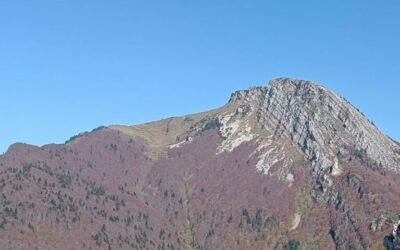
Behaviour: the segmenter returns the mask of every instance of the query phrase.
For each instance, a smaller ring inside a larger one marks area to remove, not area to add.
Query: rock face
[[[268,86],[263,88],[253,88],[247,91],[239,91],[232,95],[231,102],[241,102],[246,103],[255,102],[259,105],[257,110],[260,123],[269,128],[274,130],[274,133],[279,135],[286,134],[295,143],[311,162],[315,163],[317,172],[324,172],[329,169],[333,170],[337,156],[355,153],[383,169],[392,170],[396,172],[400,171],[400,161],[397,144],[378,130],[364,115],[343,98],[323,87],[309,81],[280,78],[270,82]]]
[[[5,155],[0,156],[0,249],[22,249],[26,248],[51,249],[235,249],[377,249],[394,246],[398,243],[397,232],[384,238],[399,215],[400,199],[399,195],[400,145],[383,134],[359,111],[343,98],[316,83],[280,77],[265,86],[234,92],[225,106],[211,111],[139,125],[102,127],[91,132],[81,134],[62,145],[47,145],[41,148],[22,144],[13,144]]]
[[[289,138],[313,165],[313,174],[317,179],[319,187],[323,190],[327,190],[333,184],[330,175],[338,175],[341,171],[338,162],[338,158],[354,154],[368,165],[381,171],[389,170],[398,173],[400,172],[400,159],[398,144],[380,132],[378,128],[359,111],[343,98],[323,87],[309,81],[280,78],[270,82],[268,86],[263,88],[254,88],[244,91],[235,92],[232,96],[230,102],[251,103],[256,103],[258,122],[263,126],[273,131],[275,136],[285,136]]]

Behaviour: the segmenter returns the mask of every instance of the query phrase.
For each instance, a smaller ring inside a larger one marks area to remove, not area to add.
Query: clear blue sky
[[[250,1],[217,0],[209,1],[165,1],[43,0],[1,0],[0,8],[0,153],[5,151],[12,142],[23,142],[40,145],[52,142],[62,143],[72,135],[101,125],[118,124],[135,124],[172,116],[203,111],[223,105],[233,91],[255,85],[263,85],[273,78],[287,76],[317,81],[341,94],[357,106],[387,134],[400,141],[400,2],[396,0],[376,1],[364,0]]]

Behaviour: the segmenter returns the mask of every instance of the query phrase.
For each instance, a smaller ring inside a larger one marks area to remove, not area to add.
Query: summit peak
[[[327,91],[327,89],[319,84],[315,82],[307,80],[298,79],[286,77],[282,77],[271,80],[266,87],[271,88],[276,88],[288,90],[294,90],[303,88],[312,89],[316,89],[320,90]]]
[[[294,95],[298,96],[303,95],[310,97],[320,94],[326,94],[326,92],[331,92],[327,88],[312,81],[298,79],[285,77],[281,77],[272,80],[265,86],[250,87],[250,88],[243,90],[236,91],[232,93],[230,98],[229,103],[233,102],[240,101],[263,99],[262,96],[268,93],[271,95],[279,92],[283,95],[289,97]]]

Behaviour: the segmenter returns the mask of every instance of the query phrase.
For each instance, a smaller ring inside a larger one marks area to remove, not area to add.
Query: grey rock
[[[230,97],[230,103],[252,104],[257,113],[258,123],[264,128],[273,130],[275,137],[288,137],[298,149],[312,164],[312,171],[319,187],[325,193],[332,184],[331,173],[332,175],[338,157],[345,155],[353,155],[371,167],[382,171],[389,170],[400,174],[400,148],[398,144],[384,134],[357,109],[343,98],[321,86],[312,82],[287,78],[279,78],[272,81],[265,87],[256,87],[236,92]]]
[[[373,219],[370,225],[370,230],[375,231],[381,231],[385,223],[388,222],[388,216],[384,214],[383,214],[378,217],[380,218],[374,219]]]

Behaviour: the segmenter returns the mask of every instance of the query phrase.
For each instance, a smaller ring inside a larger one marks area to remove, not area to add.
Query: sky
[[[224,105],[233,91],[267,84],[269,80],[284,76],[315,81],[339,93],[356,106],[385,133],[400,141],[400,2],[396,0],[375,1],[369,0],[316,0],[298,1],[278,0],[246,1],[224,0],[203,1],[69,0],[0,0],[0,153],[5,152],[11,143],[22,142],[37,145],[63,142],[73,135],[102,125],[119,124],[131,125],[164,118],[204,111]]]

